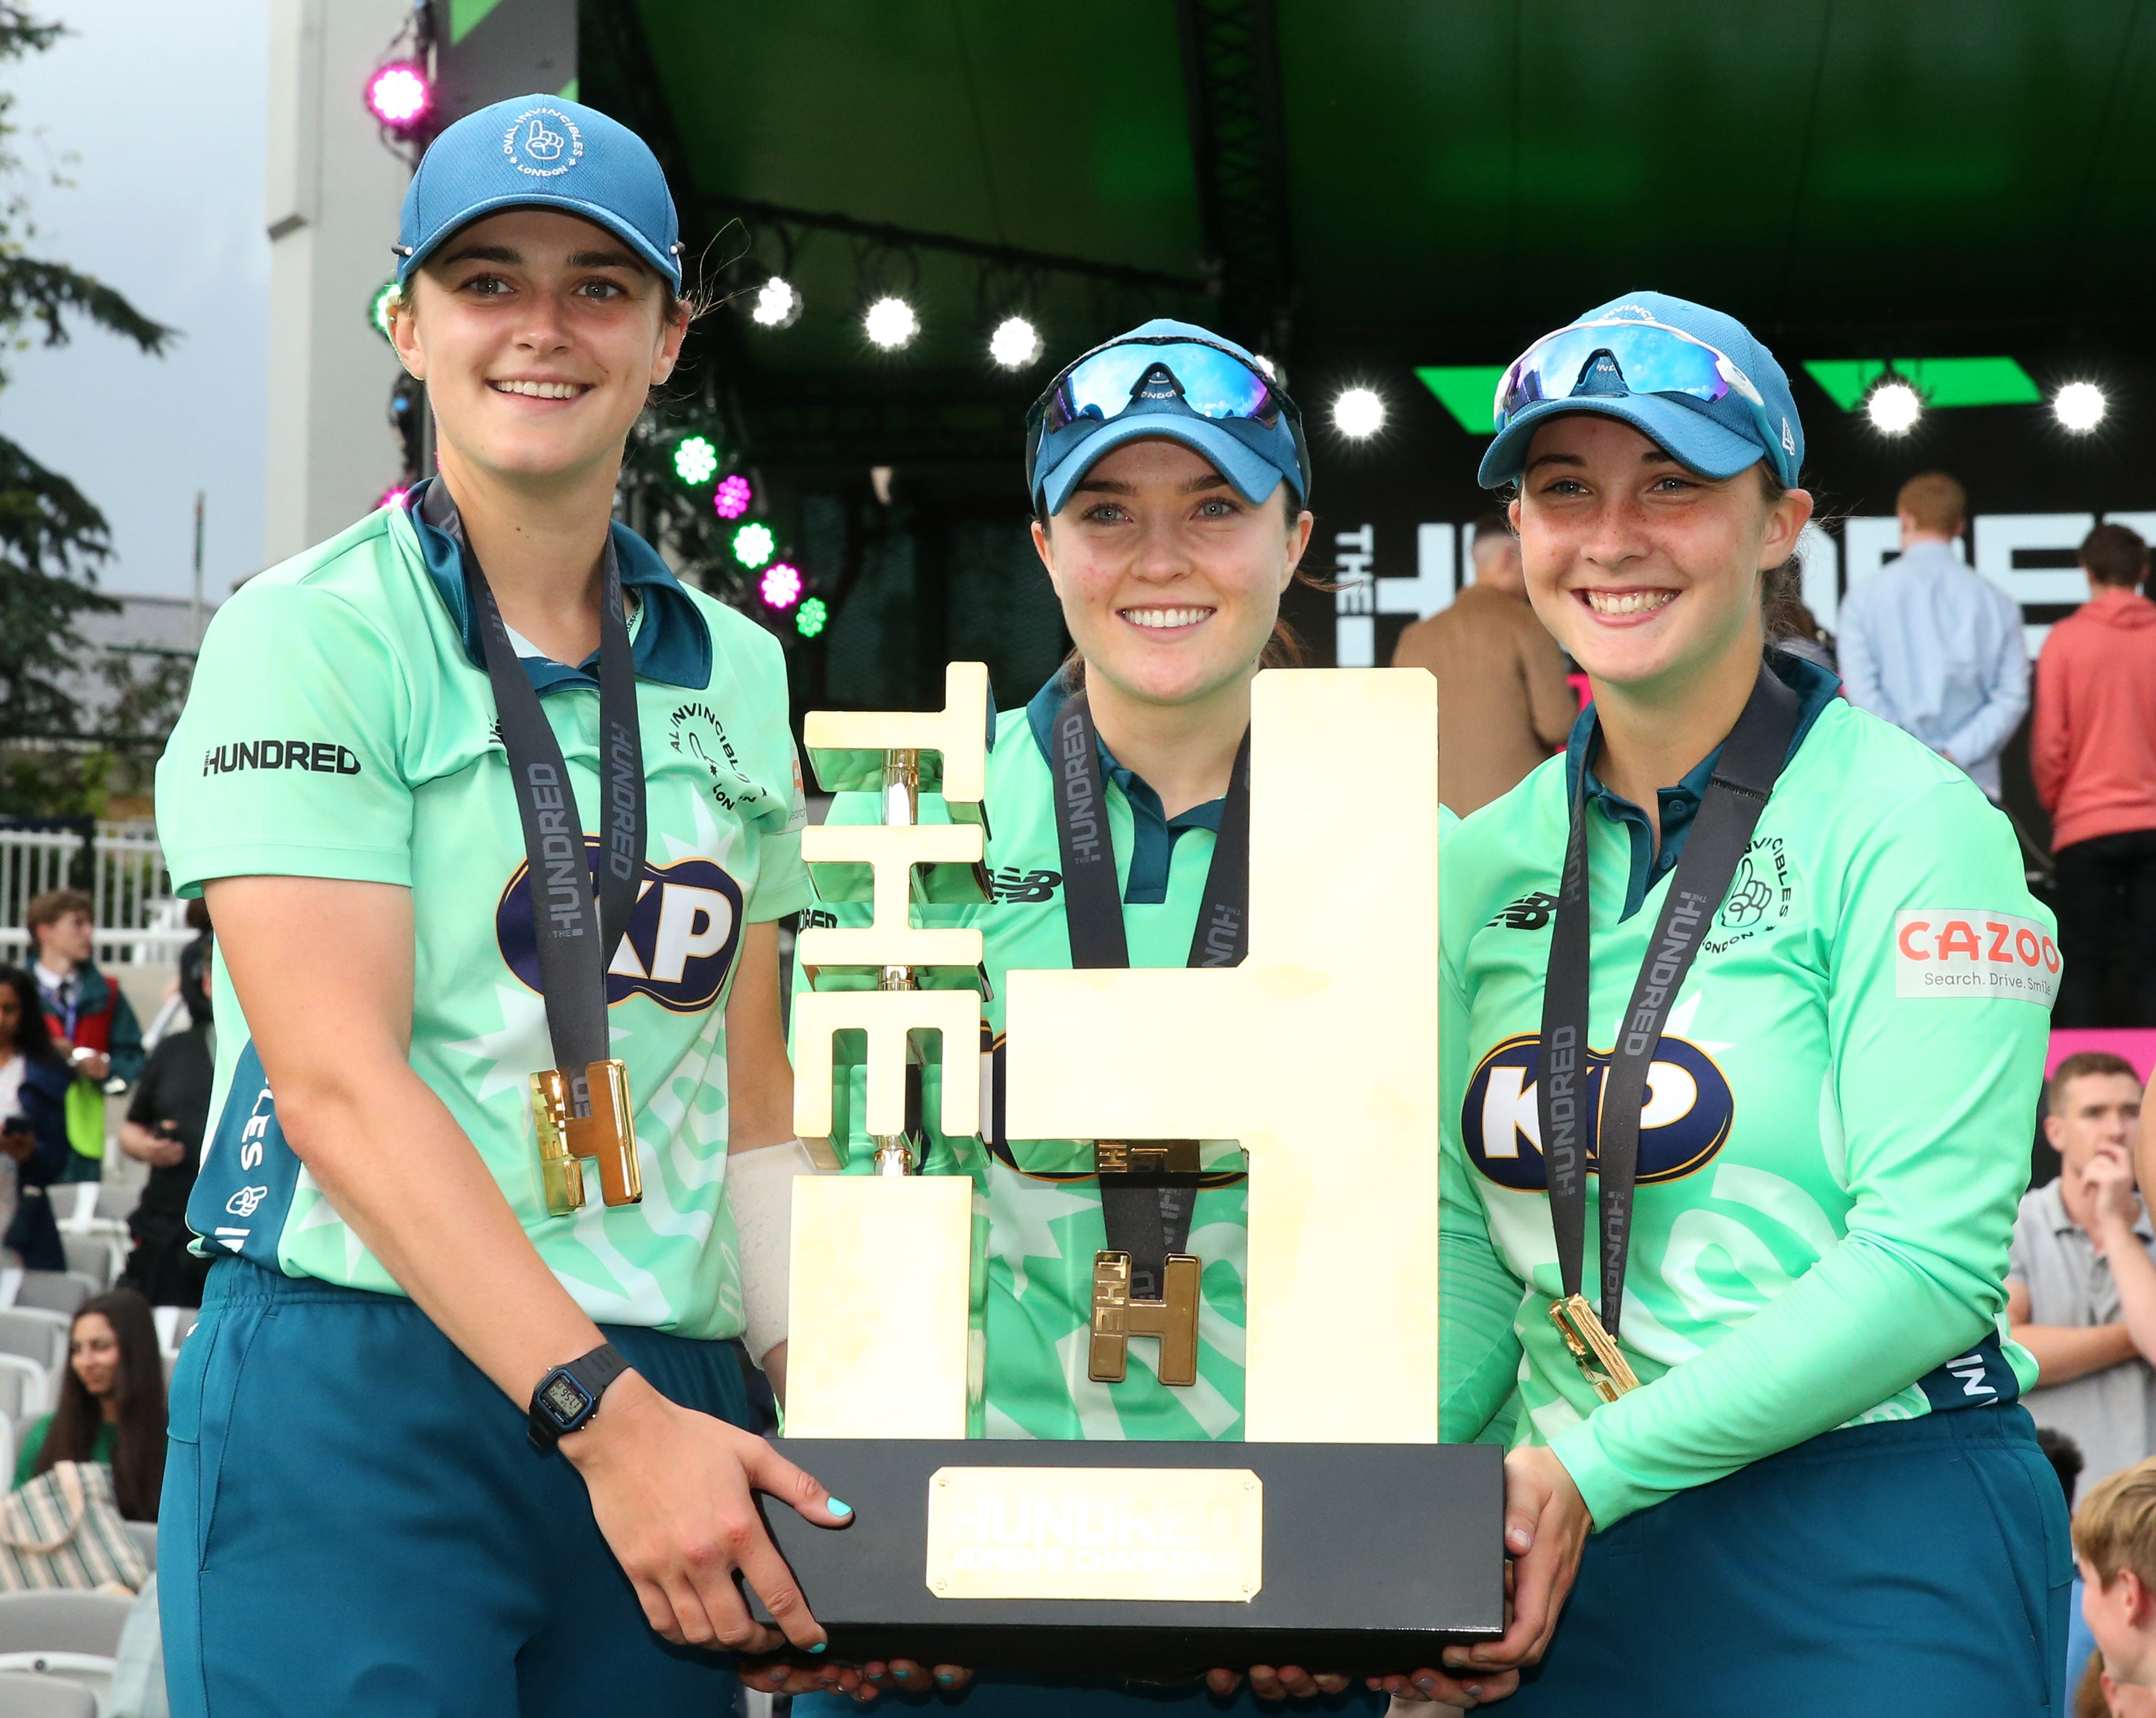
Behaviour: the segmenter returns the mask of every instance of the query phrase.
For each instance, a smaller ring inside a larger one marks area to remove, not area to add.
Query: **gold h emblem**
[[[603,1204],[610,1207],[640,1203],[641,1186],[631,1101],[624,1061],[611,1059],[591,1063],[581,1076],[555,1069],[542,1070],[531,1075],[531,1092],[543,1188],[550,1214],[569,1215],[586,1205],[583,1159],[597,1159]],[[588,1088],[589,1115],[574,1114],[578,1084]]]
[[[1169,1255],[1164,1263],[1161,1300],[1132,1300],[1129,1295],[1132,1262],[1129,1252],[1104,1250],[1096,1254],[1088,1376],[1096,1382],[1123,1382],[1127,1374],[1128,1339],[1135,1335],[1158,1338],[1161,1345],[1157,1375],[1163,1385],[1188,1386],[1196,1383],[1198,1325],[1201,1264],[1194,1256]]]

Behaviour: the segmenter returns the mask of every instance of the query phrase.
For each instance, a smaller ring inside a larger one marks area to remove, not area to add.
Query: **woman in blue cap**
[[[2059,967],[2049,913],[2028,895],[2012,830],[1957,769],[1842,699],[1825,670],[1762,647],[1761,581],[1792,557],[1813,505],[1800,481],[1803,431],[1781,368],[1733,318],[1647,293],[1605,305],[1532,346],[1504,374],[1482,483],[1508,491],[1535,611],[1590,676],[1595,698],[1558,759],[1456,831],[1445,851],[1444,1427],[1449,1438],[1506,1438],[1514,1617],[1501,1641],[1445,1652],[1460,1682],[1528,1666],[1507,1710],[1714,1718],[1757,1703],[1954,1718],[2061,1712],[2068,1547],[2061,1493],[2016,1397],[2035,1369],[2005,1333],[2004,1276]]]
[[[610,517],[626,435],[675,361],[687,321],[672,199],[651,151],[613,120],[572,101],[531,95],[464,118],[433,143],[404,201],[393,329],[399,358],[428,386],[440,475],[328,542],[253,579],[217,615],[159,779],[160,829],[177,887],[211,896],[218,927],[217,1109],[187,1219],[216,1263],[174,1380],[159,1554],[166,1660],[174,1713],[713,1713],[732,1697],[730,1648],[823,1649],[824,1638],[755,1512],[757,1489],[832,1527],[850,1512],[751,1433],[731,1338],[743,1335],[782,1386],[785,1194],[800,1167],[778,1004],[775,920],[810,901],[797,835],[804,818],[779,648],[758,626],[676,580],[652,548]],[[746,1612],[738,1573],[779,1620],[763,1629]]]
[[[1250,685],[1260,668],[1298,659],[1279,610],[1312,535],[1309,463],[1294,402],[1248,351],[1199,327],[1159,319],[1084,354],[1058,374],[1029,414],[1027,480],[1034,542],[1076,648],[1025,707],[998,718],[985,797],[993,903],[924,910],[984,934],[984,1032],[998,1078],[982,1145],[927,1131],[928,1171],[972,1175],[986,1209],[984,1435],[1024,1438],[1236,1439],[1242,1436],[1245,1186],[1240,1153],[1134,1169],[1100,1161],[1091,1143],[1008,1140],[1000,1096],[1006,973],[1015,969],[1236,964],[1240,935],[1222,947],[1201,934],[1201,908],[1245,887]],[[957,1704],[965,1712],[1065,1718],[1178,1705],[1228,1710],[1205,1686],[1134,1685],[1104,1663],[1097,1676],[1061,1679],[983,1674]],[[1137,1338],[1106,1353],[1091,1338],[1098,1261],[1107,1252],[1129,1253],[1132,1298],[1161,1300],[1170,1269],[1194,1279],[1175,1339]],[[1218,1695],[1249,1676],[1233,1710],[1292,1694],[1362,1706],[1371,1695],[1312,1667],[1270,1665],[1215,1673]],[[1105,805],[1108,844],[1082,846],[1058,784],[1075,760],[1091,804]],[[830,820],[877,820],[874,795],[840,795]],[[873,1663],[857,1698],[920,1686]],[[796,1703],[796,1718],[840,1710],[839,1695]],[[866,923],[867,908],[832,905],[837,923]],[[853,1164],[865,1168],[874,1149],[864,1136],[851,1142]]]

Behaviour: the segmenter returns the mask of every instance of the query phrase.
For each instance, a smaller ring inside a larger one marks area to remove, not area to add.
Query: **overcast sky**
[[[140,311],[182,332],[163,359],[146,358],[131,344],[89,327],[65,347],[6,354],[11,383],[0,394],[0,431],[79,486],[110,520],[116,553],[100,576],[107,591],[185,595],[190,586],[193,496],[208,492],[204,590],[215,601],[260,564],[270,249],[264,222],[268,11],[264,0],[224,0],[207,8],[166,0],[30,0],[33,16],[60,20],[73,32],[47,54],[0,68],[0,80],[18,96],[13,113],[37,231],[28,254],[70,264],[124,293]],[[51,185],[55,168],[73,184]]]

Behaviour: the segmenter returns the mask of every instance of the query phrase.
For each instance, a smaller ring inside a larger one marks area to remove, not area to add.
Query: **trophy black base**
[[[829,1659],[855,1662],[896,1657],[979,1669],[1183,1679],[1214,1666],[1287,1665],[1358,1675],[1396,1674],[1437,1664],[1443,1645],[1495,1637],[1503,1632],[1502,1453],[1496,1446],[778,1439],[779,1451],[855,1507],[849,1526],[821,1530],[769,1498],[760,1499],[765,1519],[831,1643]],[[930,1588],[930,1492],[939,1470],[993,1469],[1249,1470],[1262,1485],[1262,1582],[1248,1598],[946,1597]]]

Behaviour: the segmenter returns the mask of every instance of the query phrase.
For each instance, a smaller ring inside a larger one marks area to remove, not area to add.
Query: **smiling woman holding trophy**
[[[853,1108],[849,1167],[873,1174],[879,1154],[921,1152],[927,1176],[971,1177],[976,1190],[978,1402],[973,1433],[993,1440],[1240,1441],[1244,1433],[1247,1177],[1233,1142],[1010,1139],[1004,1123],[1005,1066],[1024,1047],[1004,1036],[1014,971],[1239,966],[1249,937],[1252,685],[1260,671],[1297,660],[1278,612],[1311,537],[1310,467],[1296,409],[1283,388],[1248,351],[1192,324],[1152,321],[1079,357],[1058,375],[1029,414],[1027,475],[1034,542],[1076,648],[1025,707],[996,718],[981,800],[991,901],[978,906],[923,906],[924,923],[978,930],[986,1079],[977,1139],[923,1124],[910,1142],[872,1139]],[[1212,1712],[1293,1695],[1361,1706],[1373,1696],[1319,1665],[1240,1666],[1199,1682],[1133,1690],[1103,1642],[1095,1676],[983,1675],[966,1690],[957,1710],[1055,1718],[1183,1705]],[[922,1692],[927,1679],[872,1661],[859,1695]],[[876,793],[842,794],[826,826],[878,822]],[[840,899],[812,917],[825,926],[865,926],[869,908]],[[827,1693],[796,1705],[797,1718],[841,1710]],[[932,1119],[937,1071],[930,1069],[918,1107]]]
[[[732,1695],[730,1649],[824,1650],[825,1641],[755,1513],[758,1489],[825,1527],[850,1510],[751,1433],[732,1338],[766,1321],[772,1291],[735,1241],[794,1158],[773,923],[810,898],[798,848],[803,812],[780,650],[752,621],[678,583],[650,547],[611,517],[626,435],[675,363],[687,323],[674,204],[652,152],[614,121],[570,100],[533,95],[463,118],[431,145],[404,202],[392,325],[399,359],[428,386],[440,475],[330,541],[254,579],[218,613],[159,779],[160,832],[176,886],[210,895],[219,928],[218,1115],[187,1216],[216,1263],[174,1380],[160,1552],[166,1659],[173,1712],[712,1713]],[[759,1627],[734,1582],[738,1570],[779,1622]]]
[[[1505,373],[1481,481],[1509,488],[1532,605],[1594,685],[1567,751],[1460,827],[1448,846],[1444,913],[1445,1167],[1459,1224],[1445,1240],[1444,1427],[1460,1440],[1511,1427],[1507,1526],[1517,1608],[1502,1640],[1445,1649],[1454,1676],[1531,1664],[1508,1711],[1702,1718],[1768,1705],[1941,1717],[2059,1712],[2068,1560],[2061,1497],[2016,1397],[2035,1369],[2005,1335],[2003,1269],[2027,1153],[2059,961],[2048,913],[2029,896],[2012,828],[1952,764],[1840,698],[1824,670],[1762,647],[1761,579],[1794,556],[1810,513],[1798,412],[1775,358],[1731,316],[1649,293],[1609,304],[1532,345]]]

